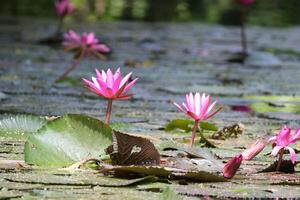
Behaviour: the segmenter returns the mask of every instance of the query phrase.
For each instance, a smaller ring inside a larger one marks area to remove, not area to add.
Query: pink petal
[[[102,75],[98,69],[95,69],[96,73],[97,79],[100,79],[104,81]]]
[[[106,76],[107,74],[107,78],[106,82],[108,87],[113,88],[114,82],[114,77],[112,72],[110,68],[109,70],[108,68],[107,72]]]
[[[88,87],[88,89],[95,93],[99,95],[101,95],[102,91],[103,90],[99,90],[91,81],[84,79],[82,79],[87,87]]]
[[[198,117],[199,116],[201,112],[200,101],[201,103],[200,98],[201,98],[199,93],[196,93],[195,96],[195,102],[194,100],[195,104],[195,113]]]
[[[130,77],[131,77],[132,73],[133,72],[131,72],[127,74],[122,80],[119,87],[121,87],[125,84],[126,84]]]
[[[184,102],[182,104],[186,110],[186,111],[190,111],[190,110]]]
[[[274,136],[268,139],[268,143],[276,141],[277,136]]]
[[[294,134],[291,138],[290,143],[294,143],[298,140],[300,139],[299,137],[300,135],[300,127]]]
[[[128,84],[126,86],[123,92],[124,93],[125,93],[137,82],[139,78],[137,78],[135,79]]]
[[[210,97],[209,95],[205,98],[204,94],[203,93],[202,100],[204,100],[200,103],[202,103],[201,110],[201,118],[205,118],[205,113],[206,115],[207,111],[210,101]]]
[[[107,76],[104,70],[102,70],[102,79],[105,83],[107,79]]]
[[[214,108],[217,102],[216,101],[212,103],[208,108],[205,114],[206,115],[208,115],[210,111]]]
[[[189,96],[189,104],[187,104],[187,107],[191,110],[189,111],[195,113],[195,108],[194,97],[192,93],[190,93]]]
[[[133,94],[125,94],[127,95],[120,96],[115,99],[119,100],[125,100],[129,99],[132,95]]]
[[[275,146],[272,151],[271,154],[274,156],[276,156],[280,150],[284,148],[285,147],[279,146]]]
[[[291,129],[286,126],[282,127],[282,128],[280,132],[277,136],[276,140],[276,144],[280,146],[288,146],[290,143],[290,135]]]
[[[96,78],[94,77],[92,77],[92,81],[97,89],[101,89],[101,88]]]
[[[290,154],[290,158],[293,164],[295,164],[296,160],[296,154],[293,148],[289,147],[284,148],[287,149],[288,149]]]
[[[116,72],[114,75],[114,81],[113,88],[114,92],[116,92],[120,89],[121,77],[121,76],[120,72]]]
[[[116,71],[114,75],[114,79],[117,79],[118,76],[121,76],[120,66]]]
[[[184,113],[185,113],[185,112],[180,105],[175,102],[172,103],[178,108],[179,112],[180,111]]]

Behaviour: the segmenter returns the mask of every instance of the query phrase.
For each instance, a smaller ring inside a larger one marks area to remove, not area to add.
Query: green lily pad
[[[191,131],[193,126],[194,122],[193,120],[185,119],[175,119],[171,121],[165,126],[165,131],[169,132],[177,129],[187,132]],[[217,131],[218,129],[218,127],[211,123],[205,121],[201,121],[199,124],[200,128],[204,130],[213,131]]]
[[[289,96],[273,95],[265,95],[257,96],[254,95],[250,96],[244,96],[245,99],[258,100],[263,101],[274,102],[278,101],[287,102],[300,102],[300,96]]]
[[[49,122],[39,130],[37,133],[30,136],[25,144],[25,149],[24,151],[26,163],[47,167],[63,167],[68,166],[74,163],[87,158],[99,158],[100,155],[104,154],[104,149],[112,144],[112,129],[101,121],[87,116],[74,114],[68,114],[64,116]]]
[[[286,103],[278,105],[272,105],[267,103],[261,102],[257,102],[259,103],[255,103],[250,106],[252,110],[253,110],[259,113],[279,112],[280,113],[291,113],[300,114],[300,105],[294,104],[290,104]]]
[[[27,138],[29,133],[30,134],[34,133],[39,129],[48,122],[46,119],[38,116],[30,115],[18,115],[14,116],[9,116],[5,118],[0,120],[0,136],[18,138]]]
[[[176,130],[177,129],[182,130],[186,132],[188,132],[192,130],[192,127],[194,123],[194,121],[186,119],[175,119],[171,121],[165,126],[165,131],[169,132],[170,131]]]

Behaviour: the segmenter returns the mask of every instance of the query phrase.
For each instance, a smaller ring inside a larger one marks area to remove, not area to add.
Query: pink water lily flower
[[[123,79],[119,67],[115,73],[113,73],[111,69],[108,69],[107,72],[103,71],[102,69],[101,73],[97,68],[96,71],[96,77],[92,77],[92,80],[83,79],[84,82],[88,89],[94,93],[106,99],[108,99],[108,103],[105,122],[109,124],[112,107],[112,101],[115,100],[124,100],[128,99],[133,95],[126,92],[137,82],[138,78],[133,79],[135,80],[130,81],[131,76],[132,72],[128,73]]]
[[[129,80],[132,74],[132,72],[128,73],[122,80],[120,69],[119,67],[115,73],[113,73],[110,68],[106,72],[102,70],[101,74],[100,72],[97,68],[96,71],[96,77],[92,77],[92,81],[84,79],[83,80],[88,89],[98,95],[103,97],[103,98],[115,100],[124,100],[129,99],[131,95],[126,92],[137,82],[138,78],[134,79],[135,80],[129,81]]]
[[[254,0],[237,0],[238,3],[242,5],[249,5],[254,3],[256,1]]]
[[[56,0],[55,2],[55,6],[56,12],[60,17],[64,17],[69,14],[73,12],[75,9],[75,7],[68,1],[70,0]]]
[[[174,104],[179,110],[180,111],[184,113],[188,116],[194,119],[195,123],[193,128],[192,131],[192,136],[190,144],[191,147],[194,143],[196,132],[198,129],[198,125],[200,120],[206,120],[210,118],[220,111],[221,107],[220,108],[215,110],[215,108],[217,103],[215,100],[211,105],[210,102],[210,96],[208,95],[206,96],[204,92],[201,97],[200,93],[195,93],[195,95],[192,94],[194,93],[188,93],[190,94],[186,94],[186,101],[182,103],[182,106],[181,106],[175,102],[174,103]],[[207,141],[204,137],[201,132],[201,139]]]
[[[283,152],[285,149],[289,151],[290,155],[290,158],[293,164],[294,163],[296,162],[296,154],[293,148],[289,147],[289,145],[293,144],[298,140],[300,139],[299,137],[300,135],[300,127],[292,136],[291,133],[291,128],[285,126],[281,129],[280,133],[276,136],[272,137],[267,141],[270,142],[274,142],[275,144],[275,146],[272,151],[272,155],[275,156],[279,155],[279,159],[278,164],[280,164],[283,154]]]
[[[77,67],[83,57],[88,56],[96,56],[96,57],[101,59],[106,60],[106,58],[104,54],[108,53],[112,50],[104,44],[100,43],[93,32],[88,33],[86,32],[81,35],[72,30],[71,30],[64,34],[64,38],[62,44],[66,49],[67,50],[71,50],[75,51],[74,60],[73,64],[68,68],[65,71],[62,75],[58,77],[55,81],[57,83],[64,79],[69,73]]]
[[[86,32],[81,35],[71,30],[70,31],[64,34],[63,46],[68,50],[74,50],[81,53],[79,54],[82,56],[88,56],[93,55],[101,58],[102,54],[104,54],[108,53],[112,50],[104,44],[100,43],[93,32],[88,33]]]
[[[217,103],[215,100],[211,105],[210,102],[210,96],[208,95],[206,96],[204,92],[201,97],[200,93],[195,93],[195,95],[192,93],[189,94],[186,94],[186,101],[182,103],[182,106],[181,106],[175,102],[174,104],[179,110],[187,115],[197,121],[202,120],[206,120],[210,118],[220,111],[220,109],[214,110],[215,107]]]

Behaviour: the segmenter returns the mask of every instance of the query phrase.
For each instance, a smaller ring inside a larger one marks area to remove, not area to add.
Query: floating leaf
[[[251,105],[251,109],[259,113],[279,112],[280,113],[291,113],[300,114],[300,105],[294,104],[290,104],[286,103],[278,105],[274,104],[267,103],[261,102],[257,103],[255,103]]]
[[[263,95],[257,96],[253,95],[251,96],[244,96],[245,99],[257,100],[264,101],[274,102],[278,101],[287,102],[299,102],[300,100],[300,96],[287,96],[271,95]]]
[[[204,130],[214,131],[218,131],[218,127],[215,125],[211,123],[204,121],[202,121],[198,124],[200,124],[200,128]]]
[[[160,165],[160,156],[158,152],[155,147],[148,139],[136,136],[125,134],[117,131],[113,131],[113,145],[112,145],[106,149],[107,154],[109,154],[111,158],[113,165]]]
[[[165,131],[170,131],[178,129],[183,131],[188,132],[192,130],[192,126],[194,125],[194,121],[186,119],[174,119],[167,124],[165,128]],[[204,121],[200,121],[199,125],[201,129],[211,131],[217,131],[218,129],[218,127],[211,123]]]
[[[30,115],[17,115],[15,116],[10,116],[0,120],[0,135],[8,137],[7,136],[19,138],[24,138],[28,137],[28,134],[30,134],[34,133],[44,125],[47,121],[46,119],[38,116]]]
[[[168,188],[165,188],[163,192],[161,193],[160,200],[183,200],[183,198],[172,190],[171,191],[170,187],[166,187]]]
[[[184,119],[175,119],[171,121],[166,125],[165,130],[166,131],[171,131],[177,129],[179,129],[187,132],[191,131],[192,127],[194,123],[192,120]]]
[[[25,145],[25,161],[30,164],[49,167],[63,167],[68,166],[78,161],[88,158],[97,158],[102,154],[104,154],[104,149],[112,143],[112,129],[102,122],[96,119],[87,116],[74,114],[68,114],[64,116],[49,122],[44,126],[35,134],[31,135]]]

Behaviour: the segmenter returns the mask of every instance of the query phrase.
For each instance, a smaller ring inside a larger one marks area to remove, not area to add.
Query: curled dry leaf
[[[109,154],[113,165],[120,165],[124,166],[129,165],[159,165],[160,161],[160,157],[159,153],[155,147],[148,139],[123,133],[117,131],[113,131],[113,144],[106,149],[106,153]]]

